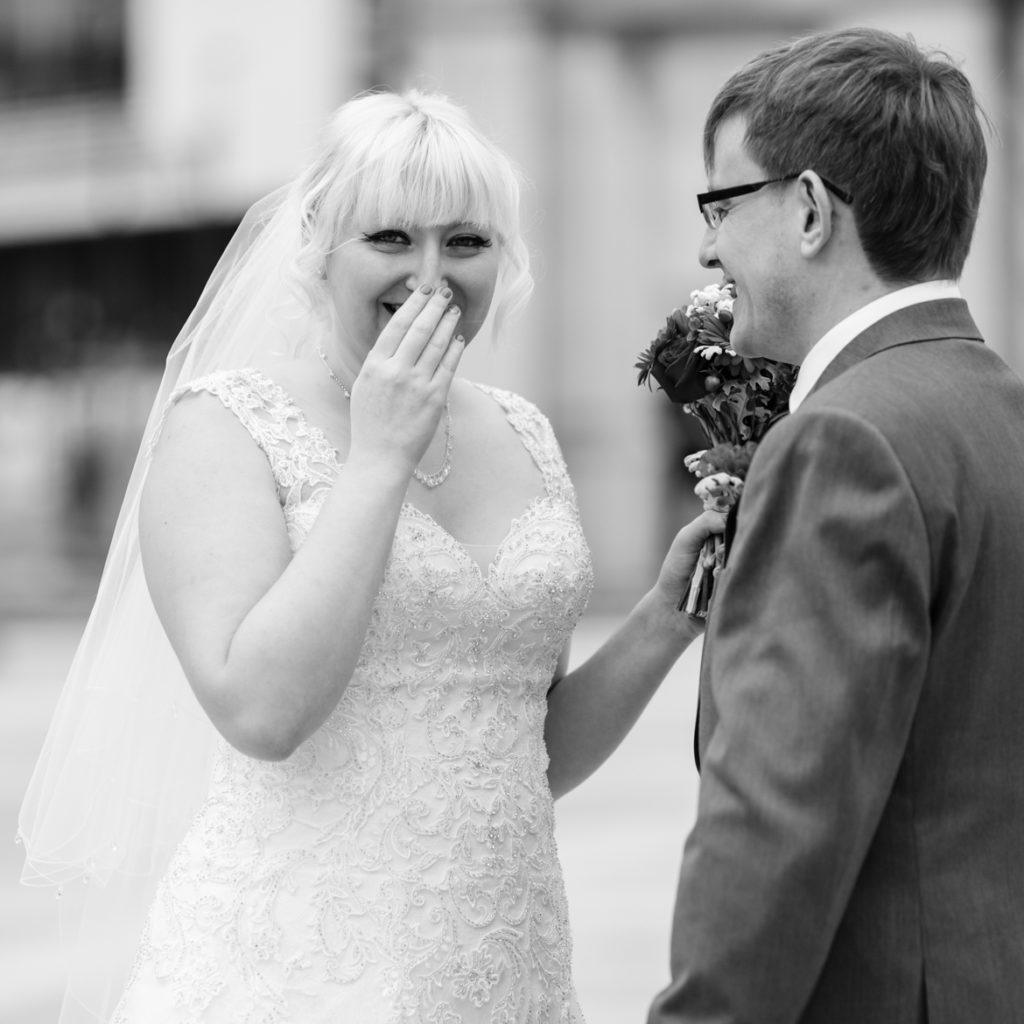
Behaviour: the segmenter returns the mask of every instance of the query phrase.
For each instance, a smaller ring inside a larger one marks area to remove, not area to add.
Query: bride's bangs
[[[465,224],[496,233],[502,241],[514,237],[518,220],[517,185],[507,170],[473,138],[458,138],[448,131],[423,126],[407,144],[389,147],[369,166],[363,167],[352,213],[360,223],[372,222],[379,226],[427,226]]]

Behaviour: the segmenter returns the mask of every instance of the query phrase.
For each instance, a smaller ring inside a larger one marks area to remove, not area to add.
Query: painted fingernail
[[[428,284],[424,284],[420,286],[419,291],[424,294],[429,295],[434,291],[433,287]]]
[[[440,293],[441,297],[446,300],[451,298],[453,294],[451,288],[444,288]]]

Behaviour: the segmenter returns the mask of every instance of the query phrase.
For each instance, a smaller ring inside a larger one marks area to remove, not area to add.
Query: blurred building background
[[[366,86],[417,84],[439,88],[469,107],[479,123],[508,149],[527,174],[526,217],[536,263],[537,289],[531,309],[498,349],[480,343],[466,356],[466,374],[524,392],[553,418],[578,486],[599,575],[595,608],[618,609],[647,585],[672,526],[692,510],[689,483],[677,473],[678,452],[696,440],[666,403],[637,388],[631,364],[670,310],[708,278],[694,257],[703,226],[691,197],[704,186],[699,129],[709,101],[726,74],[762,47],[811,28],[860,21],[907,32],[962,59],[997,127],[984,213],[963,286],[990,341],[1019,367],[1024,363],[1024,343],[1009,328],[1021,321],[1019,181],[1021,104],[1019,6],[1015,1],[937,0],[853,4],[838,0],[412,0],[1,0],[0,5],[0,456],[6,477],[0,513],[0,611],[10,615],[82,610],[88,604],[162,359],[244,209],[302,167],[316,132],[332,108]]]
[[[17,680],[0,679],[0,701],[14,716],[25,706],[25,737],[2,791],[3,826],[10,826],[70,649],[95,588],[121,495],[167,350],[247,205],[289,179],[306,161],[315,134],[331,110],[361,88],[415,84],[440,89],[468,107],[479,124],[518,161],[530,182],[524,207],[538,281],[533,304],[499,347],[475,344],[462,364],[468,376],[525,393],[551,415],[575,480],[599,578],[591,615],[619,612],[648,585],[672,530],[696,508],[678,458],[700,442],[666,402],[636,387],[633,362],[673,308],[710,277],[695,261],[703,226],[692,196],[705,187],[700,141],[704,111],[726,75],[760,49],[818,27],[865,23],[913,35],[961,60],[994,123],[990,171],[978,233],[962,286],[991,345],[1024,372],[1021,137],[1024,112],[1020,0],[290,0],[0,0],[0,665],[19,665]],[[601,817],[626,807],[640,846],[621,857],[633,865],[665,821],[641,821],[632,794],[648,785],[651,760],[631,763],[622,756],[620,789],[596,783],[581,800],[578,835],[599,844]],[[601,908],[572,909],[586,937],[601,933]],[[666,913],[655,924],[666,936],[672,881],[656,878]],[[601,906],[632,915],[629,888]],[[4,893],[11,892],[14,851],[2,860]],[[658,872],[618,873],[620,887]],[[681,831],[689,805],[671,807]],[[647,938],[630,933],[629,948],[644,949]],[[570,875],[570,897],[587,886]],[[21,734],[15,717],[4,735]]]

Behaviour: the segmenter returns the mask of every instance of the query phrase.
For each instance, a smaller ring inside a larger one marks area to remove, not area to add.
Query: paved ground
[[[667,943],[675,879],[682,842],[693,816],[697,783],[690,756],[699,644],[687,652],[619,751],[592,779],[558,804],[558,840],[566,877],[574,935],[577,989],[589,1024],[641,1024],[651,995],[667,981]],[[22,852],[14,842],[17,809],[81,627],[80,620],[42,619],[0,623],[0,996],[0,1024],[53,1024],[58,1010],[60,985],[53,896],[17,884]],[[583,658],[605,637],[614,622],[598,616],[583,621],[576,637],[575,658]]]

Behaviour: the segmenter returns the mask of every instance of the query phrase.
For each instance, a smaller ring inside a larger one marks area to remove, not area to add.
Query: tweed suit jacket
[[[701,780],[697,819],[685,849],[674,918],[670,983],[651,1007],[650,1024],[1020,1024],[1024,1010],[1024,384],[982,341],[962,300],[936,300],[897,311],[868,329],[842,351],[804,403],[765,437],[751,465],[729,562],[717,584],[702,658],[699,736]]]

